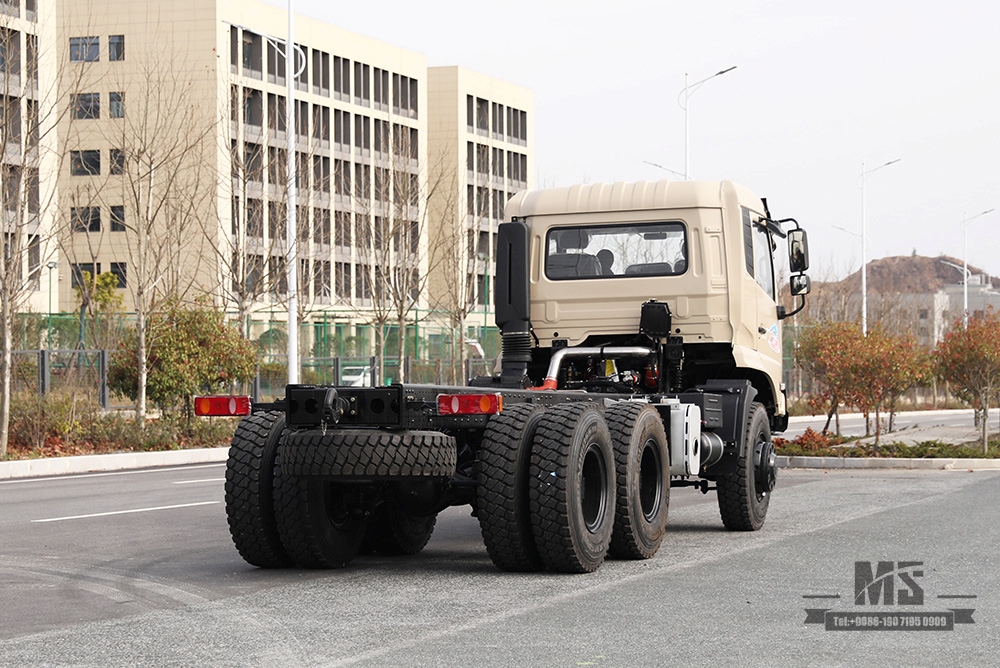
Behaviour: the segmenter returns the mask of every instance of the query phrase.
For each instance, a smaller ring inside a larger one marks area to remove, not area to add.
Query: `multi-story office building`
[[[428,146],[430,182],[434,193],[429,204],[431,215],[432,262],[436,270],[432,276],[429,294],[431,305],[442,312],[469,311],[468,324],[491,325],[492,298],[490,284],[493,274],[497,225],[502,221],[506,203],[514,193],[533,186],[534,161],[533,146],[534,105],[532,92],[526,88],[458,67],[433,67],[428,70],[429,137]]]
[[[427,68],[425,56],[304,17],[295,18],[294,122],[289,124],[285,11],[253,0],[171,0],[93,0],[83,4],[57,1],[51,40],[53,68],[59,70],[58,110],[58,206],[52,224],[60,233],[58,306],[67,311],[79,305],[74,289],[84,273],[113,272],[130,311],[153,294],[180,294],[185,300],[204,295],[243,321],[284,321],[288,302],[287,261],[291,239],[295,240],[300,320],[334,326],[342,340],[374,322],[396,325],[401,306],[426,321],[433,313],[433,234],[442,219],[428,203],[443,194],[428,179],[440,180],[434,161],[445,141],[454,143],[447,156],[455,176],[448,184],[473,244],[481,256],[471,270],[478,300],[487,302],[493,234],[507,198],[528,185],[531,166],[531,95],[527,90],[457,68]],[[294,190],[289,188],[289,139],[294,139]],[[440,90],[431,105],[428,90],[453,79],[453,91]],[[289,237],[289,193],[294,192],[294,227]],[[307,355],[312,337],[305,333],[302,348]],[[250,329],[255,339],[269,325]]]
[[[57,283],[57,269],[52,234],[54,223],[53,204],[57,166],[57,146],[53,108],[57,97],[57,62],[49,46],[56,43],[52,6],[43,5],[41,16],[35,0],[0,0],[0,171],[3,200],[3,251],[5,255],[2,300],[11,299],[16,307],[35,312],[46,312],[51,301],[49,289]]]

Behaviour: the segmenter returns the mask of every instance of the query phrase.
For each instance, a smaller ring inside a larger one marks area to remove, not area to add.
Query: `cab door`
[[[747,271],[752,270],[752,275],[759,289],[755,291],[757,328],[756,348],[770,376],[780,378],[782,359],[781,333],[777,315],[777,290],[774,257],[774,245],[771,233],[763,226],[753,221],[758,217],[744,207],[743,212],[745,243],[747,254]]]

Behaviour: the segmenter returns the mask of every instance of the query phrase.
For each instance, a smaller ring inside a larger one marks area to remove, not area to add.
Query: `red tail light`
[[[194,399],[195,412],[196,416],[243,416],[251,414],[251,399],[247,396],[201,396]]]
[[[471,415],[494,414],[501,413],[503,406],[502,395],[498,393],[490,394],[439,394],[437,401],[439,415]]]

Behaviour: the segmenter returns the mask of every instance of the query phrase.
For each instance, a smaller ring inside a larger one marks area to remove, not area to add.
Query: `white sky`
[[[693,178],[736,180],[767,199],[774,217],[796,217],[809,231],[813,279],[840,277],[861,266],[861,171],[900,157],[901,161],[866,178],[868,259],[892,255],[963,255],[962,218],[996,206],[998,210],[969,224],[969,263],[1000,276],[1000,6],[979,0],[904,2],[900,0],[778,0],[456,1],[368,0],[346,3],[323,0],[295,0],[295,12],[425,54],[429,65],[459,65],[533,89],[535,101],[536,182],[538,187],[677,177],[643,163],[649,161],[684,172],[684,112],[677,103],[688,71],[692,83],[735,64],[737,69],[705,84],[690,100],[690,173]]]

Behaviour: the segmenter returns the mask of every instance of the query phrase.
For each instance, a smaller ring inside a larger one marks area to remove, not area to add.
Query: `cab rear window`
[[[545,276],[551,280],[594,279],[651,276],[677,276],[687,271],[688,255],[685,225],[679,221],[665,222],[564,227],[549,229],[546,238]]]

